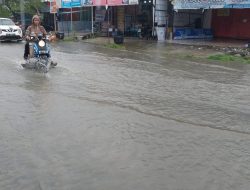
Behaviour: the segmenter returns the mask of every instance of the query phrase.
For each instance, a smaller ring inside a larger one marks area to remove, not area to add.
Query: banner
[[[104,7],[103,9],[99,8],[101,9],[96,9],[95,14],[95,21],[98,22],[103,22],[105,18],[106,13],[106,9]]]
[[[80,7],[81,7],[81,0],[62,0],[62,4],[61,2],[62,8]]]
[[[57,9],[58,9],[56,0],[50,0],[50,13],[54,14],[57,13]]]
[[[128,5],[132,5],[139,4],[139,0],[61,0],[61,4],[60,7],[65,8],[77,7],[86,6],[107,6],[105,5],[111,6]],[[57,4],[58,6],[58,3]]]
[[[123,0],[107,0],[109,6],[115,6],[122,5],[123,4]]]
[[[82,6],[92,6],[93,4],[93,0],[82,0],[81,3]]]
[[[93,6],[105,6],[107,4],[107,0],[92,0],[93,2]]]
[[[226,6],[225,4],[224,8],[250,8],[250,0],[226,0]]]
[[[221,8],[250,8],[250,0],[175,0],[171,3],[174,5],[174,9],[204,9]]]
[[[139,4],[139,1],[137,0],[81,0],[84,1],[82,5],[85,6],[89,5],[98,6],[106,6],[104,5],[113,6],[126,5],[130,5]]]
[[[191,28],[187,28],[183,27],[185,28],[174,28],[173,30],[174,34],[174,38],[175,40],[188,39],[206,39],[211,38],[213,37],[212,30],[210,29],[199,29]]]
[[[223,8],[226,3],[226,0],[175,0],[171,3],[174,5],[174,9],[197,9],[204,8],[202,9],[219,8]]]
[[[139,0],[129,0],[129,3],[127,3],[131,5],[135,4],[139,4]],[[125,1],[126,0],[124,0],[124,1]],[[124,4],[125,4],[125,3],[124,2]]]

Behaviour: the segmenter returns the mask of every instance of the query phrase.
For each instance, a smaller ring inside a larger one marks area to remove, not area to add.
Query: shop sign
[[[250,8],[250,0],[173,0],[172,3],[174,5],[174,9],[204,9],[221,8]]]
[[[112,6],[126,5],[133,4],[139,4],[139,1],[137,0],[83,0],[84,2],[83,6],[86,5],[101,6],[107,6],[105,5]]]
[[[106,0],[92,0],[93,7],[94,6],[105,6],[107,4]]]
[[[106,10],[104,9],[105,10],[101,9],[100,10],[96,10],[95,13],[95,21],[98,22],[103,22],[105,18]]]
[[[57,13],[57,9],[58,9],[56,0],[50,0],[50,13],[54,14]]]
[[[93,4],[93,0],[82,0],[81,3],[82,6],[92,6]]]
[[[122,0],[122,3],[125,5],[132,5],[139,4],[139,1],[137,0]]]
[[[197,9],[201,8],[205,9],[214,8],[223,8],[226,3],[226,0],[175,0],[172,2],[174,6],[174,9]]]
[[[80,7],[81,5],[81,0],[62,0],[62,4],[61,2],[62,8]]]
[[[107,0],[109,6],[116,6],[124,4],[123,3],[122,4],[123,0]]]
[[[138,0],[129,0],[129,4],[139,4]]]

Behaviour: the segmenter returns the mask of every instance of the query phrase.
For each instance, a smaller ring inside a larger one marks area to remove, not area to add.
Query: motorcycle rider
[[[41,34],[42,32],[43,36],[46,36],[47,33],[45,29],[41,24],[40,26],[40,19],[38,15],[34,15],[32,18],[32,23],[26,30],[26,34],[25,32],[26,37],[26,41],[24,55],[24,59],[27,59],[29,54],[29,46],[30,34],[33,33],[34,33],[37,37],[39,33]]]
[[[29,53],[29,45],[30,35],[31,33],[36,35],[37,37],[40,33],[41,34],[45,37],[46,37],[47,33],[45,29],[41,24],[41,21],[39,16],[38,15],[34,15],[32,18],[32,23],[26,30],[26,34],[25,32],[26,37],[26,41],[24,53],[24,59],[27,59],[29,55],[30,51]],[[51,62],[51,64],[55,64],[57,63]],[[48,39],[51,40],[52,40],[52,38]],[[50,58],[50,55],[49,56]]]

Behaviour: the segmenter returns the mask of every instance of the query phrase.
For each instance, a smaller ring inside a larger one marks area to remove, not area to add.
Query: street
[[[134,45],[129,51],[107,48],[87,43],[77,42],[60,42],[52,45],[52,58],[58,62],[58,66],[45,74],[21,68],[24,43],[0,43],[0,144],[0,190],[247,190],[250,186],[250,65],[239,63],[205,63],[169,57],[164,53],[165,45],[152,44],[148,46],[142,46],[137,50]]]

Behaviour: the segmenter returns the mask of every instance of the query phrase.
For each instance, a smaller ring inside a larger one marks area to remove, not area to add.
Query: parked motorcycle
[[[21,65],[23,66],[23,67],[28,69],[32,69],[46,73],[48,72],[50,68],[56,66],[56,63],[52,62],[50,58],[50,53],[49,36],[44,37],[41,33],[37,36],[33,34],[30,35],[29,46],[29,56],[27,60],[26,58],[26,63]]]

